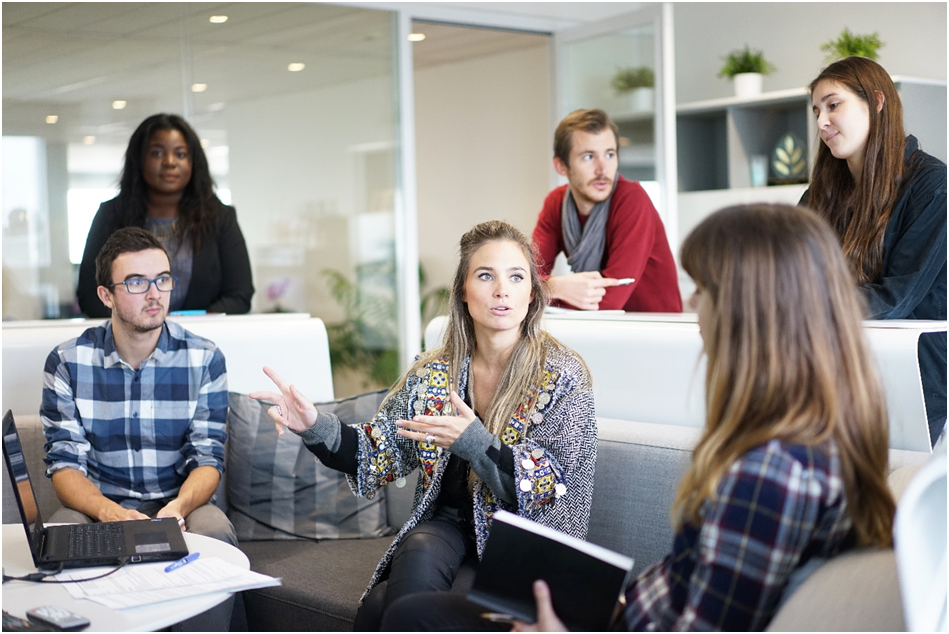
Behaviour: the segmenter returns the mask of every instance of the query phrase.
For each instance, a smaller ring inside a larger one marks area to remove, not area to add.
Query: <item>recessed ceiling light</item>
[[[194,83],[191,87],[192,92],[199,93],[206,91],[208,86],[204,83]]]
[[[224,15],[214,15],[209,18],[210,23],[217,24],[223,24],[228,20],[228,16]]]
[[[55,124],[57,123],[59,118],[58,115],[47,115],[45,118],[46,123],[49,124]]]
[[[296,62],[288,64],[288,71],[293,72],[298,72],[304,70],[306,64],[302,63]]]
[[[120,110],[125,108],[127,105],[127,101],[123,100],[116,100],[112,102],[112,108],[116,110]]]
[[[412,42],[419,42],[425,40],[426,38],[425,34],[421,33],[412,33],[408,35],[408,40]]]
[[[91,145],[95,143],[96,137],[92,135],[88,135],[83,138],[83,143],[86,145]]]

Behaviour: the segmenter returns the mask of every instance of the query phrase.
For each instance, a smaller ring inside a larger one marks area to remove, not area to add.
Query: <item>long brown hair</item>
[[[848,509],[860,544],[884,546],[891,544],[895,504],[885,481],[888,458],[888,424],[882,387],[862,332],[862,309],[851,275],[831,228],[812,211],[799,207],[760,204],[729,207],[708,217],[685,239],[681,251],[682,265],[711,303],[711,322],[702,331],[707,356],[705,432],[694,452],[691,466],[680,484],[673,507],[673,521],[679,526],[685,518],[698,523],[703,501],[714,498],[719,481],[734,462],[750,449],[774,438],[810,446],[832,440],[840,453]]]
[[[543,312],[549,303],[548,292],[537,271],[537,260],[533,244],[517,229],[504,221],[489,221],[478,224],[462,236],[460,243],[460,260],[454,277],[449,304],[449,319],[442,346],[422,356],[406,376],[437,357],[449,359],[452,389],[457,389],[460,371],[466,358],[475,351],[477,344],[473,321],[464,299],[465,285],[472,257],[479,248],[493,241],[509,241],[520,247],[529,265],[531,287],[533,298],[521,327],[521,336],[498,383],[498,389],[489,410],[482,413],[484,426],[493,434],[499,435],[522,400],[526,391],[537,384],[546,358],[546,343],[551,342],[557,343],[542,327]],[[405,382],[404,376],[392,390],[399,390]]]
[[[904,163],[905,139],[902,104],[898,93],[888,73],[877,62],[861,57],[849,57],[833,63],[823,70],[807,87],[811,95],[819,83],[826,80],[839,83],[868,105],[870,120],[869,135],[860,183],[856,183],[844,159],[836,159],[825,144],[820,140],[809,189],[808,204],[827,220],[837,234],[858,284],[865,284],[878,278],[882,268],[884,232],[904,178]],[[877,110],[878,92],[883,96],[882,108]]]

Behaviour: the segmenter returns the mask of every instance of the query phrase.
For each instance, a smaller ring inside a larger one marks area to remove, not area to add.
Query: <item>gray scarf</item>
[[[611,200],[620,176],[616,174],[612,191],[606,200],[595,204],[585,225],[581,228],[578,210],[569,187],[565,193],[562,206],[562,230],[566,251],[570,254],[567,259],[573,272],[599,271],[602,262],[605,245],[606,228]]]

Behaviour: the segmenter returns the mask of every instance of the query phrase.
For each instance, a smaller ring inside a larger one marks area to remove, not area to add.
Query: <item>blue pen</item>
[[[194,552],[176,561],[165,568],[165,572],[171,572],[183,566],[196,560],[200,556],[200,552]]]

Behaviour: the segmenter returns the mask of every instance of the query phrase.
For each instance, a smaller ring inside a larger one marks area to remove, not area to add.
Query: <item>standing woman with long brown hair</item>
[[[110,310],[98,299],[95,260],[106,240],[118,229],[132,226],[144,228],[156,236],[169,255],[172,273],[178,279],[170,297],[170,310],[204,310],[218,313],[241,314],[249,312],[254,291],[249,256],[234,208],[223,204],[216,195],[207,159],[197,134],[185,120],[175,114],[156,114],[145,119],[132,134],[127,148],[118,196],[100,205],[89,231],[79,272],[77,299],[83,313],[89,317],[110,317]]]
[[[916,137],[904,135],[902,103],[891,78],[880,65],[866,58],[848,57],[829,65],[809,86],[821,141],[810,184],[801,201],[827,219],[836,232],[865,301],[868,319],[912,319],[945,320],[947,316],[947,175],[945,163],[921,150]],[[918,355],[931,440],[934,444],[945,428],[947,412],[947,340],[946,331],[921,335]]]

